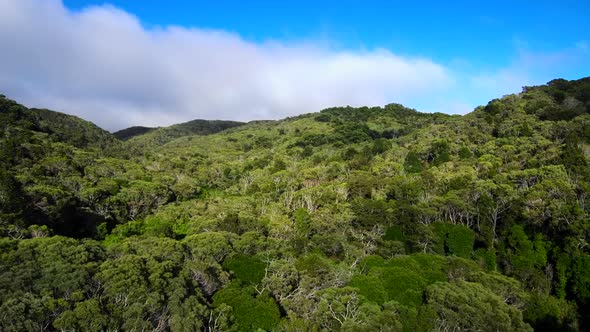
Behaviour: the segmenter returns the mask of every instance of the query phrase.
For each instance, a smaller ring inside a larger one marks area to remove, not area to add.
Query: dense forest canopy
[[[557,80],[496,99],[466,115],[424,114],[397,104],[368,108],[339,107],[277,121],[240,122],[199,120],[164,128],[133,127],[113,135],[77,117],[45,110],[27,108],[0,95],[0,331],[98,331],[102,330],[213,331],[433,331],[558,331],[574,331],[586,328],[590,321],[590,166],[590,77],[575,81]]]

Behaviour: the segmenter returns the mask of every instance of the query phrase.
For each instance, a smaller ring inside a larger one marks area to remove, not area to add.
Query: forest
[[[30,109],[0,94],[0,331],[539,331],[584,331],[590,324],[590,77],[572,81],[559,79],[495,99],[464,116],[420,112],[395,103],[380,107],[336,107],[275,121],[236,122],[197,120],[165,128],[134,127],[112,134],[78,117],[43,109]]]

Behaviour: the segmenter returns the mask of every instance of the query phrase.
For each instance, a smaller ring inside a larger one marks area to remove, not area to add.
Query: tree
[[[572,270],[573,282],[573,293],[577,301],[582,305],[586,306],[586,307],[590,305],[590,255],[582,255],[575,258],[573,264]]]
[[[62,330],[71,330],[69,329],[84,331],[89,331],[106,330],[109,326],[109,317],[102,313],[100,303],[95,299],[91,299],[86,301],[77,303],[75,309],[66,311],[60,314],[53,323],[53,326],[57,329]]]
[[[375,276],[357,275],[352,278],[349,284],[349,286],[357,289],[359,294],[361,295],[369,301],[374,302],[378,304],[382,304],[388,301],[388,294],[385,288],[381,279]]]
[[[522,314],[519,310],[504,303],[503,299],[484,287],[480,284],[461,281],[450,283],[436,283],[426,289],[425,294],[425,303],[437,313],[439,319],[436,324],[438,329],[451,330],[461,330],[476,329],[498,331],[532,331],[531,327],[523,321]]]
[[[557,299],[554,297],[542,294],[533,293],[528,302],[527,307],[523,314],[524,320],[532,326],[535,331],[579,331],[575,306],[566,301]]]
[[[506,272],[510,275],[516,276],[530,287],[545,289],[548,288],[547,281],[540,270],[541,268],[546,266],[547,262],[547,249],[548,245],[538,233],[533,240],[530,239],[521,225],[513,225],[507,238],[507,242],[506,255],[510,262],[506,267]]]
[[[506,184],[496,184],[494,181],[487,180],[477,182],[477,189],[479,196],[477,203],[478,213],[484,216],[485,220],[488,222],[491,233],[491,238],[489,241],[489,246],[494,249],[497,236],[497,230],[503,214],[509,210],[515,198],[515,192],[511,186]],[[486,231],[479,222],[479,217],[477,225],[480,232]]]
[[[238,331],[251,331],[259,329],[267,330],[271,330],[279,323],[280,317],[279,308],[272,298],[265,294],[254,296],[255,292],[251,287],[241,288],[237,283],[232,283],[218,292],[213,297],[213,306],[219,308],[223,303],[232,307],[232,313],[235,320],[235,326]]]
[[[367,319],[365,310],[367,306],[363,306],[363,298],[357,294],[353,288],[346,287],[344,288],[329,288],[322,291],[320,295],[320,301],[315,315],[318,322],[323,328],[330,330],[337,330],[348,325],[363,323]]]
[[[238,254],[225,260],[223,266],[228,270],[232,272],[233,276],[246,285],[256,285],[260,284],[265,275],[267,264],[257,257]]]
[[[450,148],[448,142],[442,140],[433,142],[431,150],[431,157],[434,165],[439,165],[446,162],[450,161],[451,158],[450,153]]]
[[[373,147],[372,145],[371,151],[373,155],[378,155],[383,153],[387,151],[391,146],[391,145],[388,140],[387,140],[383,138],[379,138],[373,142]]]
[[[448,231],[446,241],[446,245],[450,254],[466,258],[470,258],[472,252],[475,239],[475,233],[469,228],[465,226],[461,225],[448,225]]]
[[[409,173],[418,173],[422,171],[423,169],[422,162],[419,156],[416,152],[412,151],[409,151],[405,158],[404,165],[404,169]]]
[[[232,251],[228,241],[223,234],[214,232],[210,232],[192,235],[183,240],[189,250],[191,258],[187,264],[192,279],[198,282],[201,289],[206,296],[211,296],[225,284],[229,281],[229,276],[227,272],[223,270],[221,263]]]

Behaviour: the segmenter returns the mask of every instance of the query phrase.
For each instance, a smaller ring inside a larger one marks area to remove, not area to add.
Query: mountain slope
[[[142,135],[155,129],[156,128],[139,126],[134,126],[132,127],[127,128],[114,132],[113,133],[113,137],[114,136],[121,140],[127,140],[133,137],[137,136]]]
[[[5,130],[10,127],[26,129],[47,134],[51,140],[62,142],[81,148],[94,147],[101,148],[105,148],[117,140],[108,132],[89,122],[78,117],[44,109],[29,109],[9,99],[0,94],[0,128]]]
[[[61,330],[154,329],[187,330],[390,330],[429,331],[433,330],[562,331],[583,330],[590,320],[590,207],[587,202],[590,192],[590,115],[587,110],[588,78],[577,81],[555,81],[494,100],[464,116],[420,113],[397,104],[368,108],[339,107],[276,121],[261,121],[228,127],[200,122],[157,129],[130,139],[120,151],[74,146],[70,137],[50,136],[25,112],[14,112],[3,118],[4,134],[0,139],[0,161],[0,248],[0,326],[19,331],[24,326]],[[135,145],[139,151],[130,158],[125,152]]]
[[[194,135],[209,135],[231,128],[237,127],[242,125],[245,123],[233,121],[211,120],[202,120],[198,119],[183,123],[174,125],[167,127],[153,128],[148,130],[140,129],[139,132],[143,131],[143,133],[136,134],[129,136],[127,140],[128,144],[136,148],[144,149],[165,144],[177,138]],[[137,127],[131,127],[136,129],[133,131],[137,132]],[[129,128],[125,133],[128,133]]]

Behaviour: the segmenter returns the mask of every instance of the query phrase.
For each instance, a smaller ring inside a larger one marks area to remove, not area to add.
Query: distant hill
[[[586,113],[590,114],[590,77],[572,81],[561,79],[556,79],[549,82],[545,85],[528,87],[523,88],[523,92],[530,100],[534,96],[543,94],[549,98],[540,99],[538,103],[531,103],[528,107],[527,112],[536,114],[542,120],[569,120]]]
[[[224,130],[244,125],[246,123],[233,121],[213,120],[204,120],[198,119],[183,123],[174,125],[167,127],[152,128],[140,127],[132,127],[116,133],[117,136],[129,136],[125,139],[131,145],[136,148],[146,148],[163,145],[175,139],[182,137],[196,135],[208,135],[220,132]]]
[[[137,136],[142,135],[156,129],[157,128],[149,127],[138,126],[135,126],[127,128],[114,132],[112,135],[121,140],[127,140],[133,137]]]
[[[49,110],[45,109],[28,108],[14,101],[7,98],[3,95],[0,95],[0,128],[12,127],[16,128],[29,129],[33,131],[48,134],[50,139],[61,142],[70,144],[78,148],[96,147],[105,148],[116,141],[115,137],[105,130],[88,121],[75,116]]]

